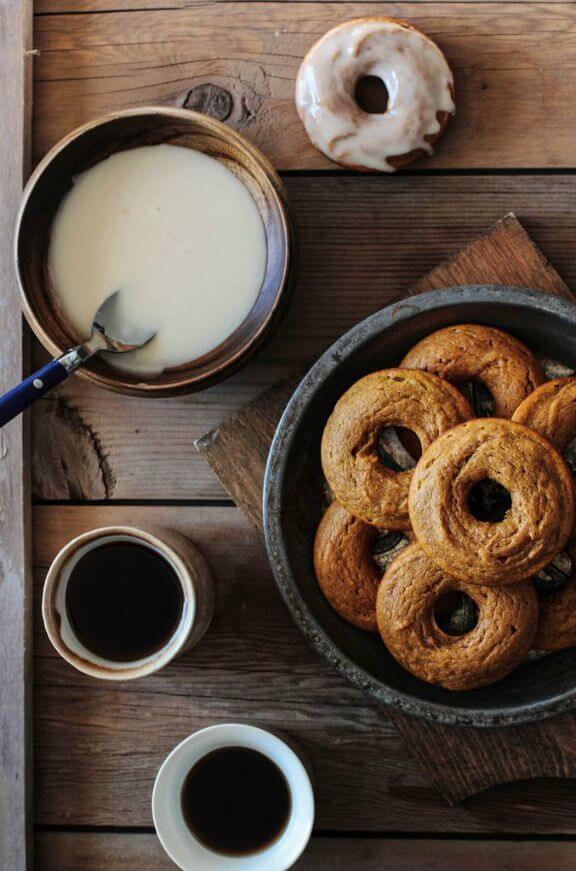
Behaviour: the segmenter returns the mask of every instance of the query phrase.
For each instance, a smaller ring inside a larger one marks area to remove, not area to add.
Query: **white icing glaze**
[[[52,226],[49,261],[53,292],[66,318],[80,340],[89,337],[95,310],[109,294],[119,289],[116,330],[142,334],[155,329],[156,335],[148,345],[129,354],[107,355],[109,365],[146,376],[200,358],[224,341],[245,319],[257,299],[265,273],[267,254],[265,230],[260,212],[247,187],[224,164],[210,156],[185,147],[163,144],[136,148],[113,154],[77,177],[59,207]]]
[[[331,30],[313,46],[300,67],[296,85],[296,104],[299,115],[313,144],[329,158],[342,164],[390,172],[396,170],[388,158],[407,154],[417,148],[431,154],[433,149],[427,138],[440,132],[439,111],[451,114],[455,111],[452,73],[441,51],[431,39],[399,22],[386,18],[352,20]],[[368,114],[357,105],[354,94],[357,81],[364,76],[376,76],[383,81],[388,92],[388,105],[385,113]]]

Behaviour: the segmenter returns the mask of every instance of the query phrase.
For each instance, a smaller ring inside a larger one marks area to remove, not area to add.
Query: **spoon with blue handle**
[[[5,394],[0,399],[0,427],[3,426],[60,383],[95,354],[102,351],[117,353],[125,353],[143,347],[155,336],[154,332],[138,335],[118,328],[116,308],[120,292],[116,291],[106,298],[97,311],[94,317],[91,335],[88,341],[69,350],[57,359],[52,361]]]

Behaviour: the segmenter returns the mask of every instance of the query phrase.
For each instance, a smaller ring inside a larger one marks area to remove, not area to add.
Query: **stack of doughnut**
[[[426,337],[408,352],[397,368],[372,372],[353,384],[337,402],[322,434],[321,463],[333,500],[320,522],[313,547],[317,581],[326,599],[342,618],[360,629],[379,634],[395,660],[418,678],[454,690],[469,690],[502,679],[524,661],[530,649],[552,651],[576,645],[576,549],[574,481],[562,453],[576,434],[576,376],[549,381],[534,354],[514,337],[491,327],[467,324],[447,327]],[[398,470],[386,464],[380,450],[382,432],[394,426],[408,449],[420,442],[421,454],[413,469]],[[405,535],[405,541],[383,573],[374,559],[375,544],[390,529]],[[476,417],[463,392],[469,384],[479,384],[491,394],[493,417]],[[476,624],[456,627],[441,612],[448,602],[466,602]],[[563,584],[542,582],[548,568],[560,554],[567,554],[574,563]],[[496,513],[474,503],[488,483],[501,499]]]

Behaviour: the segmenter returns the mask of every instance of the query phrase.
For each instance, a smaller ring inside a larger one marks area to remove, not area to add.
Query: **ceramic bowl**
[[[121,372],[108,366],[104,360],[94,357],[79,372],[80,376],[101,386],[121,393],[146,396],[168,396],[196,391],[223,379],[243,365],[271,334],[288,300],[291,283],[294,236],[284,187],[272,166],[257,148],[226,125],[201,114],[183,109],[163,107],[145,107],[118,112],[84,125],[61,140],[40,162],[26,186],[16,226],[15,249],[16,266],[25,317],[35,334],[52,356],[57,356],[86,337],[75,335],[54,303],[47,263],[51,224],[57,208],[77,175],[114,153],[139,146],[168,143],[201,151],[219,160],[240,178],[250,191],[263,219],[268,251],[264,281],[254,306],[240,326],[223,342],[203,357],[148,378]]]
[[[514,724],[551,716],[576,705],[576,648],[528,661],[499,683],[470,691],[453,692],[420,680],[402,668],[388,652],[379,637],[345,623],[325,600],[315,579],[312,558],[314,536],[325,505],[325,487],[320,464],[320,436],[336,401],[355,381],[371,371],[396,365],[410,348],[425,335],[448,325],[468,322],[494,326],[508,331],[534,350],[576,369],[576,302],[525,289],[485,286],[468,286],[436,291],[401,301],[367,318],[342,337],[320,358],[300,384],[281,418],[269,455],[264,488],[264,517],[267,548],[278,586],[299,627],[317,649],[349,679],[380,702],[440,723],[482,726]]]

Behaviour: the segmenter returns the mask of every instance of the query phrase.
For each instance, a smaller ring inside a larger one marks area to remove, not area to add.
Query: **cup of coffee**
[[[177,745],[162,764],[155,782],[152,799],[152,813],[157,834],[169,857],[184,871],[201,868],[206,871],[284,871],[295,863],[308,843],[314,822],[314,795],[308,770],[298,755],[280,736],[250,725],[230,723],[212,726],[196,732]]]
[[[45,628],[53,645],[66,661],[85,674],[108,680],[125,680],[144,676],[160,669],[178,655],[198,642],[208,627],[214,610],[214,587],[210,568],[199,550],[192,542],[175,532],[163,530],[159,534],[124,526],[97,528],[72,540],[59,552],[49,569],[43,591],[42,611]]]

